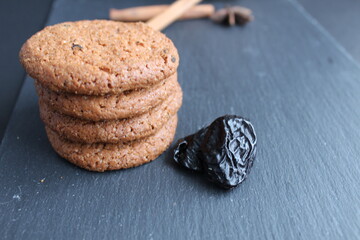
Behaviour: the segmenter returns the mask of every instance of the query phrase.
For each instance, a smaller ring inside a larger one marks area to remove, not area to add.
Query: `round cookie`
[[[179,58],[177,50],[171,40],[162,33],[155,30],[143,23],[127,23],[104,20],[85,20],[74,22],[66,22],[47,27],[32,36],[22,47],[19,54],[21,62],[28,74],[42,84],[54,91],[90,95],[118,94],[124,91],[141,88],[145,88],[162,81],[175,73],[179,63]]]
[[[40,115],[45,124],[64,138],[75,142],[94,143],[101,142],[114,143],[139,139],[152,135],[159,129],[175,114],[176,114],[182,103],[182,93],[181,89],[177,89],[173,95],[172,95],[161,104],[152,109],[148,112],[142,115],[132,118],[117,120],[112,120],[95,122],[78,119],[52,111],[46,104],[40,102]]]
[[[91,144],[76,143],[63,139],[47,126],[46,129],[49,140],[54,149],[58,154],[72,163],[82,168],[92,171],[105,172],[103,171],[135,167],[151,161],[155,159],[166,150],[173,140],[176,131],[177,121],[177,116],[175,115],[155,134],[147,138],[131,142],[114,144],[105,143]]]
[[[149,111],[153,107],[158,105],[177,89],[181,88],[180,87],[177,81],[177,75],[176,73],[163,82],[148,89],[141,89],[123,93],[116,95],[94,96],[92,95],[81,95],[62,93],[58,93],[41,86],[37,81],[36,84],[37,91],[41,101],[50,106],[57,111],[66,115],[87,120],[97,121],[104,120],[110,120],[134,117]]]

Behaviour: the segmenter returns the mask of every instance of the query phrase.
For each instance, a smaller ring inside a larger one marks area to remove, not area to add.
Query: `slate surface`
[[[0,111],[0,145],[8,122],[20,91],[25,76],[25,72],[19,63],[18,54],[20,48],[25,40],[31,36],[35,32],[40,30],[44,25],[51,6],[52,0],[33,0],[29,1],[19,0],[12,0],[8,1],[0,1],[0,56]],[[28,14],[35,12],[37,14]]]
[[[347,50],[359,63],[360,61],[360,31],[357,30],[359,26],[360,18],[360,1],[354,0],[340,0],[342,1],[334,0],[299,0],[306,10],[318,20]]]
[[[26,79],[0,149],[0,177],[2,181],[0,189],[0,235],[6,239],[236,239],[244,238],[257,239],[358,239],[360,235],[360,165],[359,161],[360,119],[360,67],[295,1],[287,0],[238,1],[253,9],[257,20],[243,28],[223,28],[205,20],[178,22],[164,31],[174,41],[180,52],[181,60],[179,79],[184,91],[184,102],[181,110],[177,138],[189,134],[218,116],[227,113],[243,115],[251,119],[257,131],[258,139],[258,156],[249,178],[237,189],[226,191],[216,188],[198,176],[179,168],[172,163],[170,150],[154,162],[135,169],[100,174],[88,172],[75,167],[58,157],[50,147],[38,114],[36,98],[31,79]],[[145,0],[123,3],[116,1],[56,0],[48,24],[68,20],[105,18],[108,7],[125,7],[144,4]]]

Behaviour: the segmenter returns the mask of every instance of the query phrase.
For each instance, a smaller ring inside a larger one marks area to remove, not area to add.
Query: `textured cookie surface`
[[[122,141],[130,141],[146,137],[155,133],[159,129],[177,112],[181,105],[182,101],[182,93],[180,88],[175,91],[175,94],[172,95],[161,104],[142,115],[132,118],[117,120],[110,120],[97,122],[78,119],[55,112],[45,104],[40,102],[40,115],[45,124],[64,138],[77,142],[94,143],[98,142],[115,143]]]
[[[141,89],[115,95],[95,96],[60,93],[55,92],[43,87],[38,83],[36,83],[37,91],[41,101],[50,106],[57,111],[66,115],[93,121],[108,120],[127,118],[138,116],[148,111],[152,108],[158,105],[177,90],[180,88],[180,87],[177,81],[177,75],[175,74],[164,81],[148,89]]]
[[[174,116],[171,120],[162,127],[156,134],[144,139],[127,143],[111,144],[84,144],[71,142],[60,137],[57,133],[46,127],[47,134],[50,142],[54,149],[59,155],[78,166],[89,170],[102,172],[108,170],[114,170],[133,167],[149,162],[157,158],[160,154],[166,150],[173,140],[175,134],[177,123],[177,116]]]
[[[49,88],[55,91],[92,95],[101,95],[111,93],[118,93],[128,90],[139,88],[144,88],[157,83],[167,78],[176,72],[179,61],[177,50],[170,39],[160,32],[153,29],[143,23],[126,23],[103,20],[86,20],[74,22],[66,22],[46,27],[26,41],[20,52],[20,60],[29,75],[36,79]]]

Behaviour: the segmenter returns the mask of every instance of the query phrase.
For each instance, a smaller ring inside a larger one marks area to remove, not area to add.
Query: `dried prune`
[[[176,150],[175,148],[174,157],[175,161],[181,165],[189,169],[197,171],[202,171],[202,165],[200,160],[199,162],[199,150],[200,146],[203,141],[204,136],[206,132],[207,128],[202,128],[197,132],[182,139],[178,140]]]
[[[179,140],[175,149],[174,156],[174,160],[179,164],[189,169],[204,172],[208,179],[222,187],[229,189],[238,185],[243,182],[249,173],[256,155],[256,143],[257,141],[255,131],[251,123],[242,117],[231,115],[226,115],[216,119],[207,127],[201,129],[196,133]]]

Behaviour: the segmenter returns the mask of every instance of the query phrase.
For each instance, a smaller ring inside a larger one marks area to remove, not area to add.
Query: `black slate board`
[[[2,180],[0,190],[0,236],[5,239],[244,239],[358,239],[360,235],[360,150],[359,146],[360,134],[360,67],[295,1],[287,0],[232,1],[254,9],[256,20],[244,28],[223,28],[205,20],[178,22],[163,31],[174,41],[180,52],[179,80],[184,90],[184,100],[176,138],[189,134],[218,116],[226,113],[239,114],[250,118],[256,128],[258,137],[258,155],[250,176],[240,187],[230,191],[219,190],[198,176],[179,168],[171,160],[171,149],[154,162],[134,169],[98,174],[79,169],[58,157],[50,147],[38,114],[35,91],[31,79],[26,79],[0,149],[0,176]],[[123,3],[116,1],[56,0],[48,24],[69,20],[105,18],[109,7],[124,7],[146,4],[145,0]]]
[[[18,57],[18,52],[24,41],[32,35],[35,31],[39,31],[44,25],[47,19],[47,16],[51,6],[52,0],[33,0],[29,1],[17,0],[13,0],[9,1],[0,1],[0,30],[1,28],[0,49],[1,54],[0,57],[0,109],[0,145],[6,128],[17,99],[24,80],[25,72],[21,66]],[[28,14],[31,12],[36,12],[36,14]]]
[[[360,1],[348,0],[298,0],[311,15],[316,16],[316,18],[326,29],[332,35],[338,40],[340,44],[344,46],[347,51],[360,63],[360,31],[357,31],[359,25],[360,19]]]

